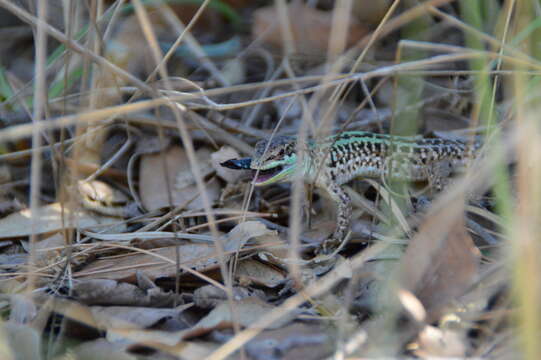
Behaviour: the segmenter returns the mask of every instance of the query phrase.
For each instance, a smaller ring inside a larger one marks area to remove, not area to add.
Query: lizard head
[[[297,159],[296,154],[296,138],[289,136],[278,136],[270,141],[262,140],[257,143],[255,149],[255,154],[251,162],[250,167],[254,172],[254,184],[258,186],[287,181],[291,179],[294,174]]]

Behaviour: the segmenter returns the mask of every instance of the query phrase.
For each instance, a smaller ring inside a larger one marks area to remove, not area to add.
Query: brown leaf
[[[204,335],[216,329],[231,328],[235,318],[242,327],[248,327],[270,311],[276,308],[272,305],[268,304],[255,297],[250,297],[235,302],[233,306],[235,310],[233,315],[229,302],[224,302],[220,304],[191,328],[186,330],[175,332],[174,333],[154,330],[155,331],[124,329],[113,329],[107,334],[113,336],[121,336],[135,342],[148,343],[158,343],[170,346],[174,346],[183,340]],[[270,325],[267,329],[276,329],[284,326],[293,320],[296,315],[295,311],[289,313]]]
[[[78,278],[109,279],[120,281],[136,282],[136,270],[152,280],[161,277],[174,277],[176,273],[176,247],[171,246],[125,255],[124,257],[104,258],[95,261],[73,275]],[[179,259],[179,264],[193,269],[200,272],[210,271],[218,268],[219,264],[218,252],[213,244],[199,243],[189,243],[178,245]],[[262,223],[255,221],[247,221],[238,225],[227,234],[218,239],[223,245],[226,255],[225,261],[233,254],[242,248],[250,239],[275,233],[266,228]]]
[[[95,306],[89,307],[94,320],[100,329],[111,329],[115,328],[136,329],[150,328],[165,318],[178,318],[182,312],[193,305],[190,304],[171,309],[143,307],[121,306],[106,306],[108,307]]]
[[[58,261],[64,247],[66,247],[66,243],[63,233],[57,233],[39,241],[34,244],[35,248],[36,255],[35,260],[35,265],[38,267],[45,267],[49,265]]]
[[[377,25],[385,14],[393,1],[391,0],[365,1],[367,0],[353,0],[353,8],[352,12],[357,18],[359,20],[364,23],[374,24]]]
[[[67,228],[89,228],[96,225],[110,224],[116,221],[116,219],[100,216],[81,210],[75,210],[64,207],[64,222],[62,222],[62,212],[60,203],[53,203],[37,209],[37,214],[33,214],[29,208],[10,215],[0,220],[0,238],[8,238],[28,236],[32,234],[32,219],[34,216],[35,228],[36,234],[41,234],[55,232]]]
[[[210,285],[205,285],[195,290],[193,294],[193,301],[196,306],[202,308],[213,308],[217,306],[222,302],[227,301],[227,293],[223,289]],[[263,292],[259,290],[255,290],[243,287],[235,286],[232,290],[232,295],[235,300],[238,300],[254,296],[258,297],[263,300],[265,296]]]
[[[233,252],[241,249],[245,245],[248,240],[253,239],[254,242],[258,242],[259,239],[265,239],[270,236],[276,236],[276,232],[268,229],[266,227],[263,223],[256,221],[246,221],[236,226],[227,234],[222,241],[224,244],[224,250]]]
[[[399,276],[401,285],[416,296],[424,306],[427,314],[427,321],[431,322],[441,316],[446,306],[451,304],[453,300],[462,295],[476,277],[478,271],[479,253],[466,229],[464,224],[463,203],[460,198],[445,208],[431,215],[422,225],[418,233],[410,243],[402,259]]]
[[[298,53],[307,55],[318,56],[324,56],[327,52],[331,31],[333,24],[333,13],[328,11],[322,11],[306,6],[298,2],[288,6],[288,15],[295,48]],[[262,41],[273,46],[282,47],[285,42],[283,36],[276,8],[272,6],[257,9],[254,13],[254,20],[252,30],[252,36],[256,39],[262,39]],[[368,31],[366,27],[361,24],[355,19],[351,17],[348,32],[348,37],[346,41],[346,46],[349,47],[353,45],[363,37]]]
[[[286,280],[287,276],[284,272],[271,265],[250,259],[247,259],[240,262],[237,267],[235,274],[239,279],[239,282],[246,285],[249,284],[262,285],[271,288],[281,285]]]
[[[138,356],[128,354],[126,349],[127,345],[124,343],[112,343],[102,338],[91,341],[87,341],[69,350],[70,356],[78,360],[93,360],[97,359],[120,360],[136,360]]]
[[[328,358],[332,351],[329,334],[325,331],[324,327],[315,323],[294,323],[276,330],[268,330],[259,334],[246,345],[246,350],[250,358],[258,359],[275,358],[275,354],[280,354],[280,359],[285,360],[301,359],[306,360]]]
[[[138,306],[172,306],[175,302],[180,303],[180,296],[171,292],[167,292],[158,287],[144,290],[132,284],[119,282],[107,279],[87,279],[74,281],[72,291],[74,296],[79,302],[89,305],[115,305]]]
[[[142,156],[140,168],[140,197],[143,205],[148,211],[170,206],[186,205],[186,209],[200,209],[204,207],[196,185],[196,181],[184,149],[180,147],[173,147],[162,153],[158,154],[147,154]],[[210,159],[211,152],[203,148],[196,152],[199,166],[203,177],[213,171]],[[219,186],[217,182],[213,181],[206,184],[205,188],[211,202],[217,199],[219,195]],[[171,197],[167,192],[171,190]]]
[[[121,257],[99,259],[90,264],[74,274],[74,277],[79,278],[110,279],[112,280],[134,282],[136,281],[135,272],[139,271],[152,280],[161,277],[174,277],[176,273],[176,247],[166,247],[149,250],[150,254],[138,252]],[[218,264],[214,246],[206,244],[197,244],[185,244],[179,246],[179,263],[202,272],[217,268]]]
[[[173,346],[169,346],[161,343],[153,343],[152,346],[153,349],[161,350],[164,353],[174,355],[183,360],[194,360],[207,359],[209,355],[213,353],[219,346],[219,344],[214,342],[197,340],[195,341],[182,341]]]

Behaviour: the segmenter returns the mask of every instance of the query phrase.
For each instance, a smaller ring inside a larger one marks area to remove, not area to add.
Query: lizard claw
[[[322,243],[321,247],[317,250],[317,255],[322,254],[327,255],[333,252],[333,250],[337,248],[339,244],[339,241],[331,237],[332,238],[327,239]]]
[[[334,235],[324,241],[321,245],[321,247],[316,250],[316,255],[321,255],[319,254],[325,255],[334,254],[340,252],[345,246],[349,240],[352,232],[348,232],[343,239],[335,236]]]

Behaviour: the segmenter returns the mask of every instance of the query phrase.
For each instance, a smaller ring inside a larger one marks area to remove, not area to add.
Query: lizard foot
[[[348,232],[344,238],[335,236],[334,235],[324,241],[321,245],[316,251],[316,255],[326,255],[333,254],[337,253],[342,250],[349,240],[351,233],[352,232]]]
[[[328,239],[327,239],[322,243],[320,248],[317,249],[316,254],[322,254],[327,255],[331,253],[339,246],[340,242],[338,239],[332,237]]]

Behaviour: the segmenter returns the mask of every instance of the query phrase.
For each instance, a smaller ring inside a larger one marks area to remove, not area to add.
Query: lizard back
[[[310,147],[310,155],[312,162],[310,173],[316,183],[332,181],[339,184],[344,184],[357,177],[379,178],[384,176],[405,181],[416,181],[429,180],[437,171],[442,176],[446,176],[464,166],[475,157],[475,153],[480,146],[479,142],[468,143],[463,141],[438,138],[430,138],[395,136],[358,131],[335,135],[319,141],[314,141]]]

